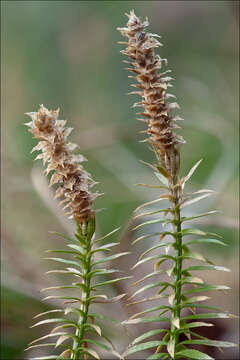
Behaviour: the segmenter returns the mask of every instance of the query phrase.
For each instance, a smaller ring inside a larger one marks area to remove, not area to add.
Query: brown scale
[[[33,151],[42,151],[42,155],[38,155],[37,158],[42,158],[44,163],[48,164],[45,174],[53,171],[50,181],[50,186],[58,183],[58,187],[56,190],[56,198],[63,198],[59,205],[64,205],[64,209],[69,209],[66,214],[80,223],[88,220],[96,214],[92,209],[93,201],[100,194],[91,192],[90,188],[95,184],[90,175],[83,168],[78,161],[85,161],[84,157],[80,155],[75,155],[71,153],[78,147],[75,144],[67,143],[67,137],[73,129],[64,127],[66,121],[58,120],[59,110],[53,111],[47,110],[42,104],[39,111],[27,114],[33,119],[26,125],[30,127],[29,131],[33,134],[35,138],[41,140],[38,145],[34,147]]]
[[[179,106],[175,103],[166,102],[166,96],[173,97],[175,96],[166,93],[167,88],[171,86],[168,81],[172,79],[168,77],[163,78],[169,71],[158,73],[162,66],[162,61],[166,61],[166,59],[161,59],[160,56],[155,54],[155,49],[161,45],[156,38],[157,36],[143,31],[148,25],[148,21],[143,21],[135,15],[134,11],[130,11],[130,15],[126,14],[129,19],[126,27],[122,28],[118,28],[122,35],[127,37],[128,41],[119,43],[128,47],[120,52],[133,60],[129,61],[124,60],[124,62],[131,66],[128,70],[137,76],[130,76],[138,81],[138,84],[132,84],[132,87],[138,88],[142,91],[134,91],[129,94],[140,95],[143,100],[133,105],[143,107],[144,111],[136,114],[143,115],[145,119],[137,119],[147,124],[148,129],[141,132],[149,135],[148,140],[159,154],[163,165],[168,172],[172,175],[176,175],[178,171],[178,161],[179,155],[178,150],[179,144],[185,142],[182,138],[174,133],[173,129],[178,126],[174,125],[173,121],[178,120],[176,116],[175,120],[170,114],[171,109]]]

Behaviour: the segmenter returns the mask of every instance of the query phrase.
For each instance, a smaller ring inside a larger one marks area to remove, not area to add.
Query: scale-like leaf
[[[93,318],[97,318],[101,320],[104,320],[110,322],[119,324],[117,323],[120,323],[116,320],[108,316],[96,313],[92,313],[88,314],[88,317],[91,318],[91,317]]]
[[[133,269],[140,265],[150,261],[158,259],[167,260],[171,260],[175,262],[176,259],[172,256],[168,255],[153,255],[155,256],[151,256],[143,259],[137,262],[132,268]]]
[[[131,302],[125,305],[128,306],[129,306],[142,303],[147,302],[153,301],[161,298],[168,298],[169,295],[167,294],[158,294],[147,298],[143,298],[143,299]]]
[[[136,344],[147,338],[160,334],[165,332],[169,332],[169,330],[165,329],[158,329],[154,330],[151,330],[136,338],[131,344],[131,346]]]
[[[114,260],[120,257],[131,253],[129,252],[124,252],[116,254],[115,254],[108,257],[102,258],[104,259],[99,260],[94,263],[93,263],[91,267],[92,267],[99,264]]]
[[[51,333],[34,340],[35,341],[30,342],[29,345],[35,344],[36,343],[42,340],[44,340],[50,337],[53,337],[65,335],[76,340],[79,339],[75,335],[63,332],[59,332],[57,333]]]
[[[98,360],[100,360],[100,358],[97,352],[94,350],[86,348],[84,348],[84,353],[87,354],[91,355],[93,357]]]
[[[184,358],[184,357],[196,360],[214,360],[213,358],[206,354],[197,350],[191,349],[185,349],[176,353],[177,358]]]
[[[209,319],[226,318],[230,318],[232,319],[237,317],[231,314],[225,313],[199,313],[201,314],[196,314],[187,316],[182,318],[183,322],[184,320],[201,319]]]
[[[133,277],[131,276],[127,276],[125,277],[120,278],[104,281],[106,282],[97,283],[92,286],[91,289],[93,289],[103,286],[109,285],[115,283],[119,281],[129,279]]]
[[[150,248],[143,253],[139,256],[139,260],[140,260],[147,254],[161,247],[168,246],[170,245],[171,247],[172,243],[170,242],[161,242],[161,243],[154,246]]]
[[[208,193],[195,198],[184,202],[182,202],[181,207],[182,208],[186,207],[187,206],[191,205],[201,200],[203,200],[203,199],[213,195],[212,191],[211,193]]]
[[[101,343],[101,342],[95,340],[89,339],[83,339],[82,341],[84,342],[91,343],[95,345],[104,349],[104,350],[111,351],[111,348],[110,347],[106,345]]]
[[[150,308],[135,314],[130,317],[129,319],[133,319],[140,316],[141,315],[151,312],[152,312],[164,309],[165,310],[170,311],[168,310],[172,310],[172,308],[171,307],[166,305],[161,305],[163,306],[158,306]]]
[[[102,252],[111,251],[110,248],[115,246],[120,244],[117,242],[114,243],[109,243],[98,248],[91,251],[89,255],[91,255],[97,252]]]
[[[43,316],[53,313],[59,312],[63,313],[65,311],[62,309],[55,309],[53,310],[46,311],[42,313],[40,313],[38,314],[33,317],[33,319]]]
[[[215,306],[205,305],[200,304],[196,303],[187,303],[183,305],[182,304],[181,308],[193,308],[191,307],[196,308],[211,309],[213,310],[220,311],[221,309]]]
[[[164,270],[158,270],[160,271],[155,271],[149,274],[148,274],[142,278],[136,281],[132,284],[131,285],[131,286],[135,286],[149,278],[160,274],[166,273],[166,271]]]
[[[67,264],[74,265],[74,266],[81,267],[80,263],[76,261],[69,260],[60,258],[43,258],[46,260],[51,260]]]
[[[231,342],[221,341],[209,340],[211,339],[204,340],[200,339],[202,340],[186,340],[180,343],[181,344],[199,345],[204,345],[218,347],[233,347],[238,345],[236,344]]]
[[[110,232],[106,235],[99,238],[93,241],[93,244],[95,244],[99,242],[104,240],[112,235],[118,231],[119,231],[120,227],[117,228]]]
[[[25,349],[25,351],[27,351],[34,348],[43,347],[51,346],[55,347],[56,343],[45,343],[43,344],[38,344],[30,346]]]
[[[53,319],[49,319],[43,320],[39,322],[38,322],[30,327],[31,328],[41,325],[52,323],[60,323],[62,322],[71,324],[75,326],[76,327],[78,327],[75,323],[67,319],[63,318],[51,318]]]
[[[195,171],[202,161],[202,159],[198,161],[191,169],[187,175],[180,180],[180,184],[182,187],[183,189],[185,184],[188,180],[189,180]]]
[[[214,326],[214,325],[210,323],[200,322],[195,321],[197,322],[187,323],[183,324],[181,327],[180,331],[183,332],[187,330],[185,329],[200,327],[210,327]]]
[[[141,344],[135,345],[128,349],[124,352],[123,357],[124,357],[131,354],[151,348],[156,347],[160,345],[166,345],[166,342],[160,341],[152,341],[150,342],[143,343]]]
[[[137,183],[137,184],[134,185],[137,186],[141,186],[150,188],[159,189],[168,189],[168,188],[167,186],[155,185],[141,183]]]
[[[150,225],[159,223],[163,223],[169,221],[173,221],[170,219],[163,218],[159,219],[156,219],[147,221],[136,226],[133,230],[136,230],[143,227],[147,225]]]
[[[98,325],[90,323],[86,323],[82,325],[82,327],[89,328],[93,329],[101,338],[102,331],[100,327]]]
[[[223,246],[227,246],[227,244],[225,244],[225,243],[221,241],[216,239],[206,238],[207,239],[203,238],[205,239],[195,239],[184,243],[184,245],[199,244],[203,244],[207,243],[218,244]]]
[[[202,265],[198,266],[198,265],[196,266],[191,266],[189,267],[184,269],[184,271],[188,271],[186,272],[193,271],[205,270],[209,270],[224,271],[228,272],[232,271],[228,269],[228,268],[220,266],[212,265]]]
[[[199,218],[210,215],[215,214],[220,212],[218,211],[208,211],[210,212],[206,212],[195,216],[187,217],[181,217],[181,223],[188,221],[189,221]]]
[[[41,289],[41,293],[42,292],[53,290],[69,289],[77,289],[82,288],[82,289],[84,288],[85,290],[85,285],[83,284],[73,284],[75,285],[71,285],[55,286]]]
[[[81,256],[82,256],[82,252],[81,254],[79,251],[63,250],[46,250],[46,252],[51,253],[56,253],[71,254]]]
[[[168,194],[164,194],[160,196],[160,198],[147,202],[143,204],[142,204],[135,209],[134,212],[136,212],[143,208],[154,204],[164,200],[168,200],[169,199],[169,195]]]
[[[139,237],[132,242],[132,245],[135,244],[140,241],[144,239],[150,238],[155,236],[163,234],[161,232],[157,232],[155,233],[154,233],[143,235]]]
[[[140,293],[147,290],[157,287],[162,286],[167,286],[165,287],[171,286],[171,287],[175,286],[171,283],[167,282],[157,282],[153,283],[146,285],[138,290],[132,295],[127,299],[129,300],[131,299]]]
[[[195,235],[206,236],[211,235],[215,236],[219,238],[220,238],[222,237],[217,234],[206,232],[203,231],[195,228],[186,228],[182,230],[181,231],[179,234],[183,235],[181,236],[191,235]]]
[[[173,211],[173,210],[169,208],[165,209],[161,209],[148,212],[141,213],[134,216],[133,219],[135,219],[145,216],[149,216],[158,214],[163,212],[166,213],[170,212],[171,214]]]
[[[190,289],[182,293],[183,296],[192,293],[210,291],[217,290],[221,291],[224,290],[229,290],[230,288],[230,287],[223,285],[216,285],[204,284],[206,285]]]
[[[169,318],[165,317],[161,317],[155,316],[157,317],[147,317],[134,319],[123,321],[122,324],[135,324],[144,323],[161,322],[170,322]]]

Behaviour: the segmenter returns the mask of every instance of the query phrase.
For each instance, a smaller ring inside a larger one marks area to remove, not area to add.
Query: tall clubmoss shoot
[[[61,359],[86,359],[90,357],[100,359],[98,352],[92,346],[108,351],[117,357],[122,358],[115,349],[111,341],[103,332],[99,323],[100,318],[114,323],[115,320],[97,313],[90,313],[91,305],[95,303],[110,303],[120,300],[124,294],[111,298],[98,290],[129,277],[116,278],[109,281],[103,278],[118,271],[104,268],[99,265],[118,258],[128,253],[120,253],[103,257],[99,260],[95,258],[96,252],[106,254],[119,243],[108,243],[101,246],[101,241],[110,237],[117,229],[99,239],[94,239],[96,218],[96,212],[93,208],[94,200],[101,194],[92,192],[92,187],[96,184],[89,173],[85,170],[81,164],[85,159],[82,155],[74,153],[78,146],[66,140],[73,128],[65,127],[67,121],[58,119],[59,110],[50,111],[42,105],[37,112],[27,113],[31,118],[31,122],[27,123],[29,130],[39,142],[31,151],[41,151],[35,159],[41,159],[46,166],[45,175],[51,173],[50,186],[57,185],[56,198],[62,198],[60,204],[67,210],[66,215],[75,221],[76,231],[73,238],[61,234],[55,233],[67,241],[68,250],[50,250],[51,253],[63,254],[71,258],[52,257],[47,258],[65,266],[64,269],[48,271],[49,274],[69,274],[75,281],[70,280],[67,284],[45,288],[41,291],[71,290],[70,295],[49,295],[46,299],[64,300],[62,307],[39,314],[34,318],[56,315],[59,317],[52,317],[38,322],[32,327],[51,324],[58,325],[46,335],[30,343],[27,350],[40,347],[62,347],[63,351],[59,354],[49,354],[43,357],[35,357],[34,360]],[[44,339],[54,339],[53,343],[44,343]],[[100,337],[96,341],[95,337]],[[95,336],[91,337],[92,332]]]
[[[159,213],[164,216],[152,221],[146,221],[137,226],[136,229],[153,224],[172,225],[172,229],[160,232],[158,243],[143,253],[133,268],[150,261],[155,261],[153,272],[135,283],[138,284],[148,278],[158,276],[158,281],[142,287],[133,294],[130,299],[151,288],[157,288],[156,296],[145,298],[144,302],[150,304],[153,299],[167,299],[168,304],[148,308],[125,321],[126,324],[161,322],[170,322],[170,328],[155,330],[150,330],[143,334],[132,342],[124,354],[124,356],[140,351],[153,348],[153,354],[148,359],[181,359],[185,358],[196,359],[212,359],[208,355],[200,351],[188,348],[188,345],[199,344],[220,347],[227,347],[236,345],[229,342],[210,340],[195,333],[192,329],[202,326],[213,326],[199,319],[230,318],[234,316],[227,313],[197,313],[198,308],[217,310],[215,307],[206,306],[198,303],[209,299],[205,296],[188,296],[212,290],[225,290],[229,287],[222,285],[211,285],[191,274],[196,270],[209,270],[230,271],[223,267],[216,266],[200,254],[191,251],[189,245],[195,244],[210,243],[225,245],[219,238],[217,234],[210,234],[194,228],[183,228],[183,223],[204,216],[214,213],[214,211],[191,217],[183,217],[182,208],[213,194],[212,190],[202,190],[189,194],[184,195],[184,185],[190,178],[200,162],[195,165],[185,177],[180,178],[180,147],[184,142],[183,138],[174,131],[180,127],[176,124],[182,118],[173,114],[173,110],[179,109],[179,104],[170,100],[176,97],[167,92],[173,79],[167,75],[171,70],[162,70],[163,65],[168,61],[155,53],[156,49],[162,45],[159,41],[160,36],[147,32],[146,29],[149,25],[148,20],[143,21],[132,11],[127,15],[128,19],[126,27],[117,28],[127,41],[118,42],[126,48],[120,52],[130,59],[122,61],[130,67],[126,68],[134,75],[128,76],[136,81],[131,86],[139,90],[130,92],[130,94],[141,96],[141,100],[132,106],[143,109],[136,114],[141,117],[136,119],[144,122],[148,128],[141,132],[147,134],[146,142],[150,143],[156,156],[156,165],[149,164],[162,184],[154,188],[164,189],[165,193],[154,200],[138,207],[135,211],[154,205],[163,200],[168,200],[169,205],[167,208],[138,214],[137,218]],[[164,262],[171,263],[170,268],[161,272],[169,275],[169,281],[161,281],[161,273],[159,269]],[[205,265],[186,267],[186,262],[193,259],[201,261]],[[157,235],[154,233],[148,233],[133,241],[134,243]],[[182,316],[182,310],[187,308],[195,312],[189,316]],[[184,243],[183,238],[188,235],[201,237]],[[166,248],[166,254],[149,255],[149,253]],[[159,340],[143,342],[143,340],[148,339],[158,334]],[[180,341],[180,334],[185,334],[186,340]],[[149,313],[157,314],[151,317],[143,316]],[[143,302],[142,298],[134,304]],[[172,249],[171,255],[167,253]],[[165,314],[170,313],[169,318]]]

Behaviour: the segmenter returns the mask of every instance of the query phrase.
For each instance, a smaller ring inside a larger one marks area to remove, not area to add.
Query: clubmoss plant
[[[207,243],[225,245],[219,238],[217,234],[208,233],[194,228],[185,227],[185,223],[194,219],[213,214],[214,211],[188,217],[183,216],[182,209],[214,193],[210,190],[201,190],[191,193],[183,193],[185,183],[189,180],[200,163],[200,161],[192,168],[186,176],[180,178],[180,147],[184,142],[183,138],[174,132],[178,127],[177,122],[182,119],[178,116],[172,114],[172,110],[179,108],[178,104],[170,100],[176,97],[168,92],[172,78],[167,75],[171,70],[162,71],[162,64],[168,62],[155,53],[155,49],[161,46],[158,35],[147,32],[148,20],[143,21],[131,10],[126,27],[118,29],[123,36],[127,37],[127,41],[119,43],[127,47],[120,52],[128,57],[130,61],[123,60],[130,66],[126,69],[135,74],[131,77],[137,81],[130,86],[140,89],[129,94],[140,95],[141,100],[132,106],[144,109],[136,114],[142,116],[139,120],[146,123],[147,129],[141,132],[148,134],[146,141],[151,144],[156,156],[156,165],[149,164],[160,182],[160,186],[152,186],[145,183],[145,186],[165,190],[164,194],[158,195],[157,199],[139,206],[135,212],[156,204],[166,199],[169,204],[166,208],[140,213],[136,217],[155,215],[164,215],[154,220],[141,223],[137,228],[141,228],[151,224],[159,224],[172,226],[169,230],[165,228],[157,233],[148,233],[136,239],[134,243],[144,239],[148,239],[159,234],[159,240],[156,246],[151,247],[140,256],[134,268],[151,261],[155,261],[153,272],[135,283],[139,284],[152,277],[158,279],[136,291],[129,299],[151,288],[157,288],[156,295],[134,302],[134,304],[145,302],[150,304],[152,300],[167,298],[168,304],[153,307],[149,306],[146,310],[134,315],[124,323],[130,324],[160,322],[168,322],[170,327],[147,331],[131,343],[123,356],[144,350],[153,348],[153,354],[147,359],[212,359],[206,354],[188,347],[196,344],[220,347],[228,347],[236,345],[229,342],[211,340],[196,333],[194,328],[214,325],[203,319],[230,318],[234,316],[225,312],[218,312],[219,308],[198,304],[209,298],[201,293],[216,290],[226,290],[230,288],[223,285],[210,285],[194,275],[194,271],[205,270],[230,271],[227,268],[215,265],[200,254],[190,250],[190,245]],[[204,264],[192,266],[187,265],[189,260],[197,260]],[[165,262],[170,262],[170,267],[166,270],[161,270],[161,265]],[[169,281],[161,281],[161,276],[164,272],[170,277]],[[193,313],[188,316],[181,315],[184,309],[190,309]],[[198,313],[198,308],[210,310],[206,313]],[[160,339],[152,341],[147,339],[157,335]],[[185,237],[194,236],[190,241],[183,242]],[[156,315],[149,317],[144,315],[152,312]],[[180,334],[185,334],[185,340],[180,340]],[[167,249],[165,253],[159,252],[163,248]],[[149,254],[155,250],[155,255]],[[169,316],[162,315],[169,312]]]
[[[96,211],[92,209],[93,202],[100,194],[91,190],[95,183],[89,173],[80,165],[85,159],[82,155],[72,153],[76,150],[77,145],[66,141],[73,128],[65,127],[66,121],[58,119],[59,110],[50,111],[42,105],[37,112],[27,113],[31,118],[31,122],[27,123],[29,130],[39,142],[31,151],[41,151],[35,159],[43,159],[43,164],[47,166],[44,174],[48,175],[51,171],[50,187],[57,183],[56,198],[62,198],[61,203],[67,211],[67,215],[75,221],[76,231],[73,238],[61,234],[55,233],[67,241],[68,249],[60,250],[50,250],[49,252],[68,256],[68,258],[56,257],[47,258],[65,266],[65,268],[49,271],[48,274],[67,274],[71,276],[68,284],[46,288],[41,291],[63,290],[67,289],[71,291],[70,295],[50,295],[45,299],[56,299],[64,301],[65,307],[55,309],[39,314],[34,318],[47,317],[47,319],[36,322],[32,327],[53,324],[57,325],[48,334],[31,342],[27,350],[38,347],[59,347],[63,348],[60,355],[47,355],[43,357],[35,357],[34,360],[61,359],[86,359],[90,358],[100,359],[97,351],[92,348],[92,344],[97,348],[108,350],[117,357],[121,357],[114,349],[112,342],[102,331],[98,320],[116,321],[104,315],[91,312],[91,305],[95,303],[108,303],[117,301],[125,295],[123,294],[110,299],[104,292],[99,293],[100,288],[130,277],[125,277],[107,280],[103,278],[118,271],[100,266],[128,253],[120,253],[96,259],[96,253],[106,253],[119,243],[108,243],[101,245],[102,241],[109,238],[117,229],[98,239],[94,239]],[[50,343],[44,343],[45,339],[55,340]],[[99,339],[92,338],[91,334],[95,334]],[[106,340],[110,345],[106,345]],[[72,278],[76,279],[73,283]]]

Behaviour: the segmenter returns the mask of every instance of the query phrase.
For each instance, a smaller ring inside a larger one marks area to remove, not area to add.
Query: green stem
[[[91,245],[92,247],[91,241],[95,228],[95,220],[91,218],[88,224],[85,223],[81,226],[77,226],[77,233],[79,237],[83,240],[84,245],[82,245],[83,255],[83,263],[84,265],[82,269],[83,277],[82,284],[86,286],[82,290],[82,298],[81,296],[82,303],[80,308],[83,314],[80,315],[78,321],[79,329],[76,329],[75,335],[76,335],[78,339],[74,340],[73,347],[73,351],[71,357],[74,360],[78,360],[81,350],[79,350],[79,347],[82,347],[82,341],[84,337],[85,330],[85,326],[84,326],[87,322],[88,318],[89,300],[90,294],[91,284],[91,280],[88,276],[91,270],[92,260],[92,255],[89,255],[91,250]]]
[[[175,178],[172,185],[171,189],[171,193],[173,197],[172,204],[173,215],[174,225],[174,232],[176,233],[175,244],[177,254],[176,261],[174,269],[175,293],[172,314],[172,318],[178,318],[180,323],[181,308],[180,306],[181,300],[181,290],[182,284],[181,286],[182,270],[182,245],[181,222],[181,217],[179,203],[179,198],[178,191],[175,185],[177,184],[177,179]],[[175,351],[178,342],[179,332],[177,327],[173,323],[171,326],[171,339],[174,344],[174,349]]]

